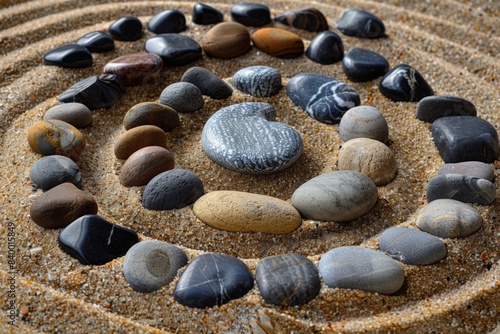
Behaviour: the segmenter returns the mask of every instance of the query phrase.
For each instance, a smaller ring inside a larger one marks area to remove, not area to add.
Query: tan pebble
[[[178,113],[172,108],[168,106],[152,102],[143,102],[134,106],[125,114],[123,122],[124,128],[128,130],[135,127],[143,125],[154,125],[159,127],[166,132],[170,131],[180,124],[180,122]]]
[[[251,40],[250,35],[246,27],[241,24],[234,22],[222,22],[211,28],[204,36],[201,41],[202,47],[206,54],[212,57],[227,59],[237,57],[242,55],[249,51],[251,47]]]
[[[393,153],[386,145],[379,141],[367,138],[356,138],[348,141],[343,145],[339,153],[338,164],[339,170],[351,170],[360,172],[371,178],[377,186],[386,185],[394,179],[397,170],[396,161]]]
[[[214,191],[204,195],[194,203],[193,210],[196,216],[205,223],[213,227],[223,230],[235,232],[260,232],[274,234],[280,234],[289,233],[298,228],[301,223],[301,217],[298,211],[290,204],[282,200],[273,197],[257,194],[235,191]]]
[[[165,171],[173,169],[175,165],[174,158],[171,152],[162,147],[156,146],[147,146],[135,152],[127,159],[122,168],[120,175],[120,181],[123,185],[128,187],[135,186],[145,185],[155,176]]]
[[[135,152],[143,147],[152,146],[158,146],[166,148],[166,137],[164,131],[159,127],[151,125],[143,125],[141,126],[135,127],[121,134],[115,142],[114,150],[115,156],[119,159],[127,159]]]
[[[285,58],[290,58],[297,57],[303,54],[304,50],[304,44],[300,36],[286,30],[275,28],[263,28],[254,32],[251,38],[255,47],[264,52],[273,56]]]

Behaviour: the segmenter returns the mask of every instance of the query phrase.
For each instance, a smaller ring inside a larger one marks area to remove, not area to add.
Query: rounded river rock
[[[167,149],[157,146],[148,146],[134,152],[125,162],[120,173],[120,183],[127,187],[146,185],[150,180],[160,173],[173,169],[175,165],[174,157]]]

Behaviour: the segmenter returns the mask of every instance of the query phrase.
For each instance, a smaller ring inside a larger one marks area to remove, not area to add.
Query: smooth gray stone
[[[33,186],[46,191],[56,186],[66,182],[69,182],[80,188],[82,177],[78,165],[68,157],[60,155],[51,155],[49,156],[45,156],[36,161],[32,166],[30,170],[30,178]]]
[[[346,142],[355,138],[368,138],[377,140],[383,143],[386,143],[388,139],[389,133],[387,121],[381,112],[375,108],[370,106],[358,106],[348,110],[341,119],[339,126],[339,134],[342,141]]]
[[[123,271],[125,279],[134,290],[142,292],[152,292],[159,289],[173,280],[177,274],[177,271],[187,263],[187,256],[181,249],[174,245],[162,241],[154,240],[150,240],[137,243],[128,250],[123,263]]]
[[[379,242],[379,249],[394,259],[407,264],[414,265],[429,265],[440,261],[446,257],[447,253],[446,245],[440,239],[433,235],[411,228],[397,227],[393,227],[384,231],[381,236]]]
[[[441,117],[454,116],[477,116],[477,110],[473,103],[465,99],[459,97],[434,95],[435,96],[429,96],[424,98],[419,101],[416,112],[416,118],[423,121],[432,123],[437,119]]]
[[[174,109],[180,113],[191,113],[196,111],[202,108],[204,103],[203,96],[199,88],[195,85],[191,83],[187,82],[176,82],[166,87],[162,92],[160,96],[159,102],[170,107]]]
[[[291,199],[292,204],[300,213],[303,218],[322,221],[348,222],[357,218],[369,211],[377,202],[378,194],[377,188],[374,182],[367,176],[359,172],[341,170],[320,175],[308,181],[295,190]]]
[[[43,116],[43,120],[52,120],[54,119],[63,121],[72,125],[78,128],[83,128],[89,126],[92,122],[92,112],[88,107],[83,104],[75,102],[71,102],[69,103],[61,104],[50,108]]]
[[[494,184],[486,179],[458,174],[447,174],[445,175],[438,175],[434,177],[429,181],[426,192],[427,194],[427,199],[429,203],[437,199],[452,199],[468,203],[472,203],[480,205],[489,205],[496,199],[496,189]]]
[[[202,133],[202,146],[209,158],[224,167],[234,171],[251,174],[272,174],[283,170],[289,167],[299,158],[302,151],[303,143],[301,136],[296,130],[285,124],[274,121],[276,112],[273,106],[267,103],[259,102],[248,102],[229,106],[214,113],[206,123]]]
[[[311,261],[305,257],[297,254],[290,253],[268,257],[259,261],[256,268],[256,278],[260,293],[266,303],[278,305],[291,306],[304,304],[316,297],[321,287],[320,277],[317,269]]]
[[[495,178],[494,171],[490,165],[482,162],[476,161],[465,161],[467,162],[455,163],[447,163],[442,166],[438,171],[437,175],[458,174],[469,176],[482,178],[487,180],[493,182]]]
[[[337,23],[337,28],[345,35],[371,39],[378,38],[385,36],[385,26],[382,20],[373,14],[363,10],[358,9],[348,8],[342,12]]]
[[[323,255],[319,262],[319,272],[326,285],[333,288],[339,288],[356,289],[384,294],[392,294],[398,291],[402,286],[404,282],[404,272],[397,262],[390,257],[376,250],[355,246],[346,246],[332,249]]]
[[[416,225],[422,230],[433,235],[443,238],[460,238],[468,236],[480,229],[483,223],[483,219],[477,210],[469,205],[456,200],[446,199],[439,199],[430,203],[425,207],[417,218]]]
[[[257,97],[270,97],[278,93],[282,86],[280,72],[272,67],[264,66],[250,66],[237,71],[233,76],[232,81],[232,85],[239,90],[247,94]]]
[[[200,90],[202,94],[208,96],[213,99],[225,99],[231,96],[234,90],[226,82],[210,71],[204,68],[200,67],[191,67],[182,75],[181,81],[185,82],[189,82],[197,86]]]

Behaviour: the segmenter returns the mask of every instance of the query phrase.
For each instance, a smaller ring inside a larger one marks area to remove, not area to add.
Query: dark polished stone
[[[231,13],[232,20],[246,26],[251,26],[258,27],[266,25],[271,22],[271,18],[270,9],[265,5],[257,3],[242,2],[232,6],[230,11]]]
[[[103,73],[114,74],[120,77],[125,86],[130,86],[148,84],[153,84],[157,83],[157,79],[163,66],[163,62],[160,56],[153,53],[139,52],[140,53],[127,54],[114,59],[107,63],[103,69]]]
[[[389,71],[380,82],[379,89],[382,94],[393,101],[417,102],[426,97],[434,94],[433,90],[418,71],[409,65],[404,64],[400,64]]]
[[[332,64],[336,62],[341,60],[344,56],[344,50],[343,43],[340,37],[335,33],[331,31],[327,30],[320,33],[314,38],[305,53],[308,58],[320,64],[325,65]]]
[[[370,50],[359,48],[351,48],[344,57],[342,62],[343,70],[349,80],[356,82],[363,82],[375,79],[387,73],[389,69],[389,62],[382,56]]]
[[[464,161],[466,162],[454,163],[447,163],[442,166],[439,170],[437,175],[458,174],[470,176],[478,177],[494,182],[495,176],[494,172],[492,168],[489,164],[483,162],[475,161]]]
[[[434,177],[429,181],[426,192],[427,200],[429,203],[438,199],[451,199],[466,203],[471,203],[481,205],[489,205],[496,199],[496,189],[493,183],[485,179],[457,174],[448,174],[446,175],[438,175]]]
[[[161,57],[165,66],[179,66],[188,64],[200,58],[202,53],[202,48],[196,41],[187,36],[178,34],[160,34],[147,40],[145,44],[145,50],[150,53],[155,53]]]
[[[88,265],[102,265],[125,255],[130,248],[139,241],[136,233],[129,229],[111,223],[96,215],[85,215],[75,220],[62,231],[59,236],[59,244],[62,249],[71,256],[75,258],[83,264]]]
[[[86,48],[91,52],[95,52],[97,53],[101,52],[105,52],[113,50],[115,46],[114,41],[111,35],[106,32],[102,31],[95,31],[87,34],[83,36],[77,40],[77,44],[78,44]]]
[[[124,41],[134,41],[140,39],[142,35],[143,28],[142,23],[138,18],[134,17],[126,16],[128,17],[123,17],[117,20],[110,25],[109,30],[110,33],[115,40]]]
[[[52,65],[67,68],[78,68],[87,67],[93,64],[93,60],[92,55],[88,49],[78,44],[67,44],[56,48],[49,51],[43,56],[44,64],[47,65]]]
[[[196,24],[203,25],[217,24],[223,21],[223,13],[217,9],[208,5],[202,3],[198,3],[194,5],[192,15],[192,22]]]
[[[216,75],[210,71],[204,68],[200,67],[191,67],[182,75],[181,81],[185,82],[189,82],[193,84],[199,88],[202,94],[208,96],[213,99],[225,99],[231,96],[234,90],[226,82]]]
[[[385,36],[385,27],[383,22],[376,16],[366,11],[357,9],[349,8],[342,12],[337,23],[337,28],[345,35],[371,39],[378,38]]]
[[[177,10],[167,10],[153,16],[147,25],[148,30],[156,34],[171,33],[180,33],[186,29],[186,19],[183,13]]]
[[[432,123],[437,119],[441,117],[454,116],[476,116],[477,112],[473,103],[465,99],[453,96],[444,96],[436,95],[426,97],[419,101],[416,112],[416,118],[420,120]]]
[[[323,31],[328,29],[328,23],[325,17],[322,12],[315,8],[311,7],[302,8],[302,9],[287,11],[281,14],[275,16],[274,20],[283,24],[296,28],[306,30],[312,32],[318,32]]]

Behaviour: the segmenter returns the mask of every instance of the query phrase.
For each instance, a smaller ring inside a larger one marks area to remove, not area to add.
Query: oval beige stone
[[[283,234],[292,232],[300,226],[301,222],[301,217],[298,211],[289,203],[276,198],[264,195],[235,191],[214,191],[206,194],[196,201],[194,205],[193,210],[197,217],[206,224],[219,229],[234,232],[259,232],[273,234]]]
[[[394,179],[397,169],[395,157],[390,149],[386,145],[379,141],[367,138],[356,138],[348,141],[343,145],[339,153],[338,164],[339,170],[351,170],[360,172],[371,178],[377,186],[386,185]]]

